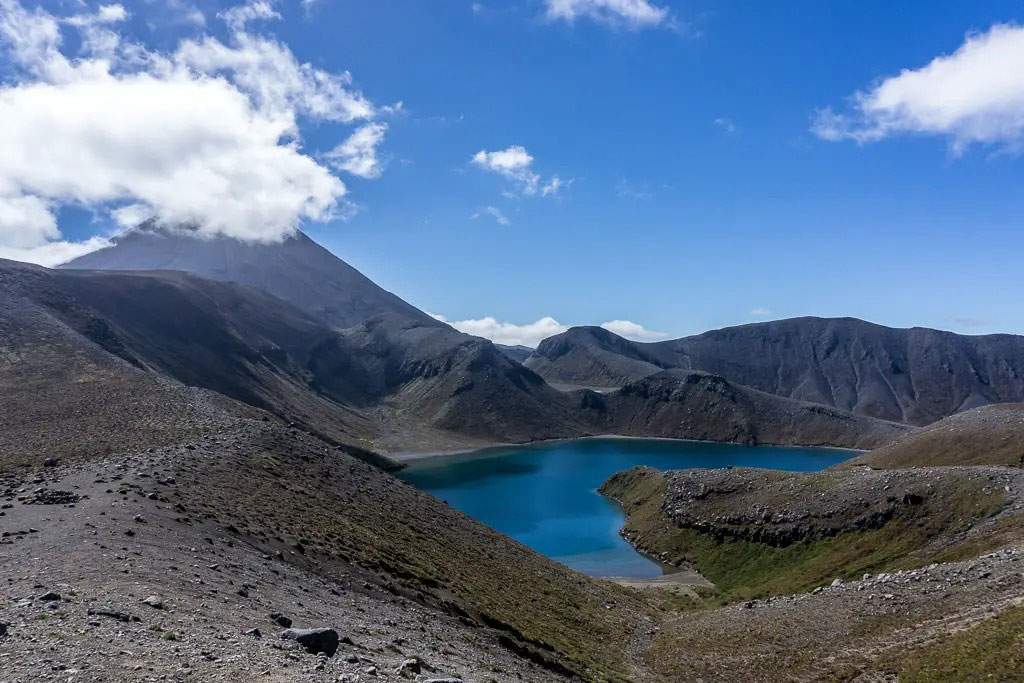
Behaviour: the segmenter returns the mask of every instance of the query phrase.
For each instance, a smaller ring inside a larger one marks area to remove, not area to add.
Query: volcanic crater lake
[[[602,483],[614,473],[640,464],[663,470],[689,468],[757,467],[794,471],[817,471],[846,460],[853,455],[848,451],[820,448],[778,447],[647,439],[593,438],[495,449],[415,460],[397,476],[494,529],[575,570],[596,577],[652,578],[663,574],[663,566],[636,551],[618,534],[626,518],[618,505],[597,492]]]

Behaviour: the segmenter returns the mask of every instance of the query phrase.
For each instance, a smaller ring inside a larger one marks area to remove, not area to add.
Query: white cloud
[[[551,178],[541,189],[541,196],[545,197],[559,194],[561,189],[571,183],[573,181],[564,181],[556,175]]]
[[[535,348],[538,343],[546,338],[565,331],[569,328],[551,317],[546,316],[534,322],[521,325],[505,322],[500,322],[492,317],[455,321],[449,321],[444,316],[433,314],[435,318],[450,325],[461,332],[472,335],[487,338],[494,342],[507,345],[520,345]]]
[[[491,216],[500,226],[506,226],[510,225],[510,221],[498,207],[488,206],[470,216],[470,220],[475,220],[485,215]]]
[[[572,22],[579,18],[586,18],[610,25],[637,28],[652,27],[671,23],[671,14],[668,9],[654,4],[646,0],[546,0],[546,14],[549,19]]]
[[[95,14],[79,15],[72,16],[66,20],[68,24],[75,26],[84,26],[98,24],[107,24],[120,22],[128,19],[128,13],[122,5],[118,4],[100,5]]]
[[[649,330],[637,323],[627,320],[614,320],[602,323],[601,327],[623,337],[636,341],[653,341],[667,338],[669,335],[663,332]]]
[[[992,26],[988,32],[968,35],[964,43],[951,55],[939,56],[920,69],[904,69],[899,75],[887,78],[871,89],[853,95],[851,113],[837,113],[831,109],[820,110],[814,117],[812,131],[822,139],[834,141],[848,139],[864,144],[902,133],[948,136],[954,153],[960,153],[971,144],[989,144],[1019,150],[1024,140],[1024,26],[1004,24]]]
[[[567,331],[570,327],[559,322],[551,316],[545,316],[531,323],[521,324],[499,321],[493,317],[489,316],[483,318],[452,321],[439,314],[431,314],[435,319],[447,323],[461,332],[486,338],[497,343],[508,345],[520,345],[534,348],[544,339]],[[639,341],[650,341],[667,338],[667,334],[648,330],[639,324],[624,320],[615,320],[602,323],[601,327],[627,338]]]
[[[345,141],[326,154],[325,157],[332,166],[357,176],[368,179],[375,179],[381,177],[383,170],[382,164],[377,154],[377,149],[384,139],[388,126],[384,123],[375,122],[364,125],[358,129]]]
[[[106,247],[112,244],[105,238],[97,236],[80,242],[69,242],[64,240],[50,241],[29,248],[11,248],[0,243],[0,258],[37,264],[47,267],[53,267],[70,261],[81,256]]]
[[[726,117],[719,117],[713,120],[714,126],[716,126],[728,134],[732,134],[737,131],[737,127],[734,121]]]
[[[557,195],[561,188],[568,184],[557,176],[553,176],[548,182],[544,183],[540,175],[533,170],[534,157],[522,145],[513,145],[503,150],[493,151],[482,150],[473,155],[472,162],[479,167],[502,176],[514,182],[524,195],[533,196],[539,193],[544,197]]]
[[[232,7],[222,12],[218,15],[228,26],[233,32],[244,32],[248,23],[261,20],[263,21],[280,19],[281,15],[273,8],[273,3],[269,0],[250,0],[244,4]]]
[[[758,307],[750,310],[750,315],[756,317],[768,317],[772,315],[772,311],[765,307]]]
[[[192,223],[201,232],[270,242],[288,235],[304,220],[326,221],[344,212],[346,187],[330,170],[302,151],[298,117],[349,124],[374,118],[376,107],[352,87],[349,73],[331,74],[299,62],[286,46],[272,39],[248,34],[243,27],[255,18],[274,18],[270,3],[253,2],[223,13],[234,28],[227,44],[211,37],[183,41],[172,54],[156,53],[136,44],[126,44],[109,28],[126,16],[122,7],[109,5],[92,14],[60,19],[41,9],[27,10],[16,0],[0,0],[0,42],[18,76],[0,89],[0,248],[51,262],[51,253],[69,253],[79,247],[64,242],[56,225],[56,209],[67,203],[109,213],[121,226],[146,215],[170,224]],[[80,54],[65,54],[62,50],[61,24],[84,32]],[[376,173],[376,158],[363,146],[363,157],[349,159],[351,168],[365,174]],[[366,124],[348,140],[356,140],[383,135],[383,124]]]

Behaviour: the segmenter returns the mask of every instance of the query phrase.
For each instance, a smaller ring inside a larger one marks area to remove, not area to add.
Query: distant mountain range
[[[113,245],[53,270],[0,261],[0,298],[10,310],[30,310],[48,321],[40,340],[59,326],[65,347],[75,353],[104,353],[140,371],[212,391],[269,411],[328,440],[384,453],[419,452],[607,433],[741,442],[876,447],[907,431],[907,424],[924,424],[975,405],[1024,399],[1024,339],[1008,335],[968,337],[929,330],[894,330],[854,320],[799,319],[730,328],[680,340],[650,344],[632,342],[600,328],[575,328],[544,341],[536,351],[499,345],[461,333],[389,293],[301,233],[279,243],[253,244],[145,225],[116,239]],[[42,361],[33,370],[39,378],[48,371]]]
[[[668,369],[708,372],[763,392],[837,408],[854,414],[922,426],[964,410],[988,404],[1024,400],[1024,337],[1009,335],[966,336],[924,328],[893,329],[851,318],[830,319],[807,317],[730,327],[680,339],[653,343],[632,342],[601,328],[579,327],[543,341],[525,364],[555,386],[617,388]]]

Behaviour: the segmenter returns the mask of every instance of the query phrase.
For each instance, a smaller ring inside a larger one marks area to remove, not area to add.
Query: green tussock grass
[[[898,665],[900,683],[922,683],[946,681],[1024,681],[1024,605],[1007,609],[994,618],[980,623],[967,630],[946,637],[940,641],[915,651],[901,655]]]
[[[915,568],[937,561],[950,561],[980,554],[1001,544],[994,535],[973,541],[969,545],[949,547],[935,541],[953,536],[970,528],[972,524],[999,511],[1003,504],[1003,494],[997,491],[982,492],[981,487],[964,480],[944,482],[942,491],[928,497],[924,504],[906,509],[879,529],[847,532],[833,537],[796,543],[781,547],[739,539],[720,540],[699,531],[678,527],[660,511],[667,487],[666,477],[652,471],[638,471],[620,475],[603,490],[622,502],[628,514],[627,529],[634,534],[640,546],[657,555],[667,552],[666,559],[674,565],[690,564],[717,586],[717,592],[707,600],[711,605],[762,597],[802,592],[830,582],[835,578],[860,578],[861,574]]]

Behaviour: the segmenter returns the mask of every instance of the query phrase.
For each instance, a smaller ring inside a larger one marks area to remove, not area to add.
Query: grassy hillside
[[[638,548],[672,565],[691,565],[717,586],[716,601],[727,602],[809,590],[838,578],[850,579],[866,573],[912,568],[974,555],[1005,543],[1021,519],[1008,511],[1014,497],[1003,489],[1010,480],[1004,473],[961,470],[904,472],[890,480],[865,472],[843,471],[802,474],[745,470],[662,473],[646,468],[636,468],[613,476],[600,491],[621,502],[628,516],[624,534]]]
[[[984,406],[952,416],[898,438],[888,445],[864,454],[850,461],[848,465],[867,465],[877,468],[895,468],[946,465],[1002,465],[1018,467],[1024,466],[1024,403],[1007,403]]]

